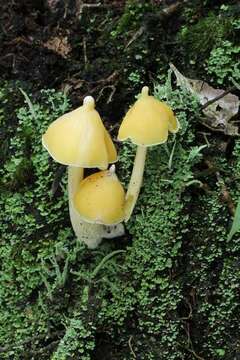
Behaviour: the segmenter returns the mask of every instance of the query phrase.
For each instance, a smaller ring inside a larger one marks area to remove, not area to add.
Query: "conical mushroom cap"
[[[118,140],[123,141],[129,138],[136,145],[148,146],[160,144],[166,142],[168,137],[168,131],[175,133],[179,128],[178,122],[171,109],[167,104],[156,99],[152,96],[148,96],[148,87],[143,87],[141,96],[129,110],[125,116],[120,127],[118,135]]]
[[[106,169],[109,163],[114,163],[117,159],[117,153],[110,136],[104,126],[98,112],[94,108],[94,99],[89,96],[84,99],[83,105],[75,110],[63,115],[51,124],[42,138],[43,145],[48,151],[55,161],[65,165],[90,168],[96,167],[102,169]]]
[[[87,222],[108,225],[112,225],[120,223],[124,218],[124,214],[125,192],[114,171],[111,168],[110,170],[102,171],[95,173],[85,178],[79,185],[74,198],[74,206],[83,220]]]

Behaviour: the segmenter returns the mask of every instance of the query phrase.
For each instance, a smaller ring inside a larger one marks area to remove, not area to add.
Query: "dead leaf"
[[[203,111],[205,117],[203,120],[203,124],[214,131],[218,131],[222,132],[227,135],[239,135],[238,127],[234,123],[230,121],[234,116],[238,114],[239,108],[239,99],[235,94],[228,93],[223,97],[217,100],[213,103],[206,107]],[[212,87],[205,82],[201,80],[195,80],[184,77],[177,69],[173,64],[170,64],[170,67],[173,71],[176,77],[177,81],[177,85],[185,89],[195,95],[199,100],[202,105],[206,104],[207,102],[216,98],[222,94],[226,92],[222,89],[216,89]]]
[[[67,36],[63,37],[56,37],[58,36],[50,38],[46,43],[43,43],[43,46],[50,50],[51,50],[57,53],[62,56],[62,57],[67,58],[67,56],[71,51],[71,47],[69,43],[68,44],[68,40]]]

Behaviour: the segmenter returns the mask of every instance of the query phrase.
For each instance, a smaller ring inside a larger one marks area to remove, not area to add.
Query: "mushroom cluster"
[[[108,169],[108,165],[117,161],[117,152],[110,136],[104,126],[99,114],[95,109],[95,102],[91,96],[87,96],[80,107],[60,117],[51,124],[42,138],[43,145],[55,161],[68,166],[68,191],[70,220],[77,238],[86,243],[89,248],[96,248],[103,238],[117,237],[124,234],[124,228],[122,223],[130,218],[138,197],[142,183],[147,147],[161,144],[167,141],[169,132],[176,133],[179,128],[178,122],[169,106],[149,95],[149,89],[145,86],[142,90],[140,97],[128,111],[123,120],[118,133],[118,140],[123,141],[129,139],[137,145],[137,149],[130,181],[126,194],[115,172],[115,164]],[[102,170],[84,178],[84,168],[96,168]]]
[[[94,100],[91,96],[87,96],[84,100],[82,106],[62,116],[53,122],[42,137],[42,142],[44,146],[55,161],[68,166],[68,191],[70,220],[76,236],[87,244],[89,248],[96,248],[103,238],[109,238],[124,235],[124,229],[122,224],[115,226],[107,227],[102,224],[94,223],[90,224],[82,219],[81,215],[76,209],[74,205],[74,198],[83,179],[84,175],[84,168],[98,168],[101,170],[107,169],[109,163],[113,163],[117,161],[117,152],[109,134],[103,124],[100,115],[95,109],[95,104]]]

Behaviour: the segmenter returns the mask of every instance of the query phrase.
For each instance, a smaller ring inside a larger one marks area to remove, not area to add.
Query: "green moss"
[[[112,35],[115,36],[133,30],[138,30],[139,24],[140,26],[143,21],[143,20],[147,13],[151,12],[154,8],[154,6],[147,1],[145,0],[138,1],[134,0],[128,0],[125,5],[124,12],[118,21],[118,24],[116,30],[112,32]]]
[[[15,346],[19,347],[18,353],[21,359],[20,351],[24,346],[18,345],[30,336],[39,336],[48,332],[48,314],[42,313],[38,298],[39,292],[43,284],[42,277],[41,252],[47,247],[49,254],[53,252],[56,244],[60,239],[60,230],[67,217],[66,199],[61,191],[59,196],[51,199],[50,189],[57,166],[50,161],[47,153],[42,149],[41,136],[47,125],[69,107],[62,94],[49,91],[42,91],[42,103],[34,105],[36,117],[33,117],[28,107],[24,106],[14,111],[13,102],[11,114],[6,111],[10,96],[14,95],[18,98],[20,93],[19,89],[12,89],[5,87],[2,91],[3,104],[7,104],[3,108],[2,125],[5,132],[10,137],[8,150],[5,156],[5,161],[0,171],[2,190],[0,201],[1,243],[0,247],[1,267],[1,287],[0,320],[1,326],[0,343],[4,345],[11,343],[16,344],[0,357],[8,359],[11,353],[15,354]],[[64,189],[65,179],[60,186]],[[54,99],[54,103],[50,105],[50,99]],[[31,129],[30,133],[25,131]]]
[[[204,61],[207,56],[209,55],[211,50],[219,45],[219,44],[223,39],[227,39],[231,34],[233,30],[231,22],[234,20],[212,13],[211,13],[206,17],[202,17],[199,21],[192,25],[184,25],[179,35],[179,40],[184,48],[184,50],[188,57],[192,61]]]
[[[69,224],[65,175],[60,181],[54,196],[51,191],[58,169],[41,145],[41,135],[50,122],[70,107],[63,94],[51,91],[43,91],[37,101],[32,100],[35,117],[26,104],[9,115],[6,109],[9,90],[2,90],[3,103],[0,117],[4,130],[7,134],[10,120],[14,125],[11,131],[11,139],[0,170],[2,190],[0,198],[1,241],[0,246],[1,267],[0,272],[0,327],[1,359],[80,359],[128,360],[136,357],[143,360],[164,360],[193,359],[199,356],[207,360],[233,359],[239,351],[239,291],[238,257],[240,248],[237,234],[228,242],[227,236],[232,220],[227,205],[222,196],[222,184],[214,172],[205,172],[205,158],[212,162],[235,202],[240,196],[239,174],[240,158],[239,141],[236,141],[233,153],[226,158],[219,151],[219,137],[215,135],[208,136],[211,147],[207,148],[203,137],[198,132],[198,119],[201,115],[199,105],[193,96],[171,87],[171,72],[164,85],[155,85],[155,96],[169,103],[173,108],[181,125],[181,131],[176,136],[170,135],[167,146],[157,146],[148,150],[146,168],[142,190],[132,218],[126,225],[128,235],[124,238],[107,240],[95,251],[87,250],[84,244],[76,242]],[[117,172],[124,185],[128,183],[136,147],[126,143],[121,148]],[[125,250],[103,263],[105,256],[118,249]]]

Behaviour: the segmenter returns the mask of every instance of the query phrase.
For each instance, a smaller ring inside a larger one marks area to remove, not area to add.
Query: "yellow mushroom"
[[[99,114],[95,109],[95,104],[94,99],[90,96],[86,96],[82,106],[62,116],[53,122],[42,137],[42,143],[54,160],[60,163],[68,166],[68,184],[69,206],[70,217],[73,228],[77,237],[87,243],[88,246],[92,248],[96,247],[103,237],[114,237],[115,231],[117,236],[123,229],[106,229],[99,225],[91,225],[83,222],[73,205],[73,200],[78,184],[83,178],[83,168],[93,168],[106,169],[109,163],[117,162],[117,152],[109,134],[103,124]]]
[[[126,197],[125,216],[125,222],[129,219],[136,203],[142,182],[147,148],[149,146],[161,144],[166,142],[168,137],[168,132],[176,133],[179,128],[179,123],[170,107],[165,103],[158,100],[148,94],[149,89],[146,85],[142,89],[141,96],[128,111],[123,120],[118,133],[118,140],[123,141],[129,139],[135,144],[137,145],[137,150],[132,173]]]
[[[115,167],[114,165],[108,170],[95,173],[87,177],[79,183],[74,199],[74,204],[81,217],[84,221],[96,224],[113,225],[118,224],[124,220],[124,215],[125,193],[123,187],[115,173]]]
[[[48,151],[55,161],[65,165],[78,167],[106,169],[109,163],[117,162],[117,153],[114,145],[108,133],[103,124],[99,114],[95,109],[95,105],[94,100],[91,96],[87,96],[84,100],[82,106],[60,117],[51,124],[42,138],[43,145]]]

